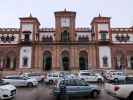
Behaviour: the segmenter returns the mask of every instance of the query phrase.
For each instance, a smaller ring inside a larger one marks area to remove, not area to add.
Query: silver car
[[[55,95],[57,98],[57,100],[59,100],[62,95],[67,95],[68,97],[73,96],[91,96],[95,98],[96,97],[100,94],[100,89],[96,86],[88,84],[86,81],[78,79],[71,79],[67,78],[69,79],[63,79],[59,81],[58,82],[54,89],[53,90],[54,97]]]
[[[38,81],[36,79],[28,77],[17,76],[16,74],[16,76],[14,75],[10,76],[7,76],[3,78],[4,81],[9,83],[15,86],[26,86],[30,87],[37,86],[38,85]]]
[[[19,76],[22,76],[34,78],[39,82],[43,82],[44,78],[44,75],[40,73],[24,73],[21,75]]]

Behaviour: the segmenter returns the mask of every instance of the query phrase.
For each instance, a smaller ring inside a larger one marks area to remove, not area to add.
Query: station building
[[[63,10],[65,11],[60,11],[54,12],[55,20],[55,25],[52,26],[55,28],[40,28],[40,24],[39,20],[31,15],[28,17],[20,17],[20,28],[0,28],[0,68],[7,70],[26,69],[40,69],[45,71],[56,70],[76,70],[99,69],[119,69],[124,68],[129,69],[133,69],[133,27],[129,26],[130,27],[111,27],[111,18],[109,17],[100,16],[94,17],[89,25],[85,27],[76,27],[75,23],[76,16],[76,12]]]

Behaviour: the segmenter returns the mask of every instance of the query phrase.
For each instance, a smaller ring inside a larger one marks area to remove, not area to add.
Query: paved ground
[[[17,93],[16,100],[55,100],[55,98],[52,94],[52,87],[44,85],[45,84],[42,84],[37,87],[33,88],[21,87],[17,88]],[[111,97],[113,96],[110,96],[104,92],[103,86],[100,86],[102,90],[100,97],[96,98],[97,99],[87,98],[72,98],[72,100],[116,100],[118,99]],[[64,97],[63,99],[65,100]]]

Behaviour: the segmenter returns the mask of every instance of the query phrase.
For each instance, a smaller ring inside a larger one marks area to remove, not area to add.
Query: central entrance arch
[[[50,71],[52,68],[52,56],[51,52],[47,51],[45,51],[43,55],[43,70],[48,71]]]
[[[69,61],[70,63],[69,56],[69,52],[65,51],[64,50],[61,54],[61,58],[62,66],[61,65],[62,70],[69,70]]]
[[[85,51],[80,51],[79,56],[79,62],[80,70],[87,70],[88,68],[88,53]]]

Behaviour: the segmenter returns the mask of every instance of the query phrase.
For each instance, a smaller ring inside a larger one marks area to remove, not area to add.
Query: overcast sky
[[[34,17],[37,17],[41,24],[41,27],[54,27],[54,12],[64,10],[65,7],[68,10],[75,11],[77,12],[76,19],[76,26],[79,27],[86,27],[90,26],[90,23],[93,17],[98,16],[99,12],[100,12],[102,16],[107,16],[111,17],[111,23],[112,27],[129,27],[133,25],[133,0],[0,0],[0,27],[19,27],[19,17],[29,16],[30,12],[31,12]]]

